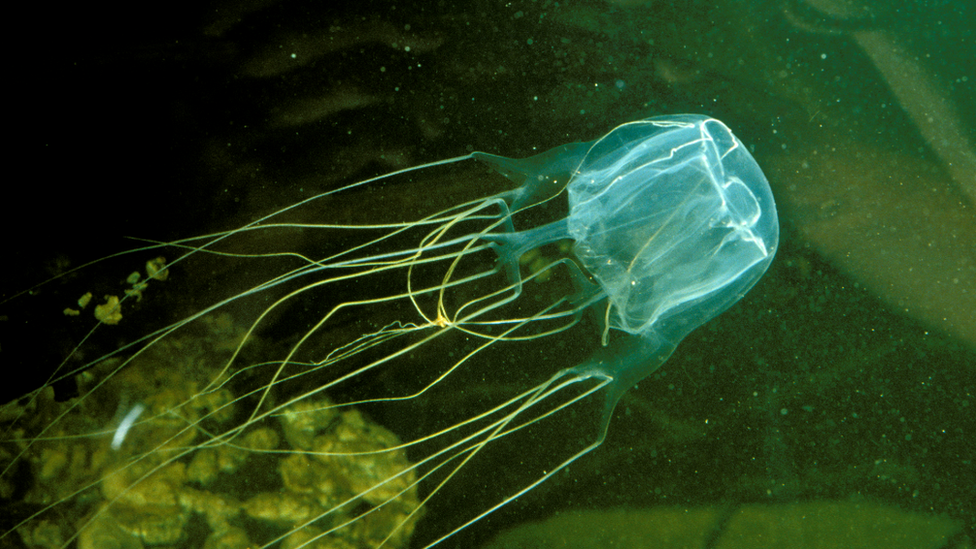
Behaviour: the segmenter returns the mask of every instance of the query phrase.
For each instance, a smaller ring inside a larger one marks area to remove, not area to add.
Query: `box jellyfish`
[[[26,510],[3,536],[19,535],[32,546],[127,547],[172,543],[187,547],[404,547],[420,523],[420,546],[435,546],[537,487],[601,444],[620,396],[664,364],[684,337],[741,299],[769,267],[778,244],[778,220],[768,182],[746,148],[721,121],[698,115],[677,115],[625,123],[593,142],[568,144],[523,160],[477,152],[362,181],[306,199],[233,230],[145,247],[122,257],[145,254],[152,266],[121,300],[106,299],[99,321],[52,379],[80,377],[78,397],[56,403],[49,385],[5,408],[5,483],[29,470],[32,485],[18,492]],[[88,340],[133,320],[126,303],[193,276],[206,280],[205,290],[194,292],[183,318],[105,354],[88,352]],[[448,190],[462,164],[478,172],[462,181],[481,196],[460,199]],[[554,445],[537,435],[551,429],[570,434]],[[424,515],[438,506],[452,510],[424,523]]]

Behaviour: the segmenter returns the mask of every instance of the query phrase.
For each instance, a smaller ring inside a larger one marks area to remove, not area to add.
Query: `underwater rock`
[[[4,423],[16,426],[6,448],[15,443],[19,454],[4,452],[5,473],[24,469],[19,463],[29,464],[29,486],[24,503],[55,512],[37,513],[15,527],[23,543],[32,548],[61,548],[76,540],[80,549],[93,549],[110,546],[131,549],[157,545],[219,549],[236,549],[287,537],[292,528],[357,521],[357,526],[323,538],[307,547],[327,546],[370,547],[385,539],[393,526],[401,525],[386,543],[391,549],[405,545],[419,517],[415,475],[403,450],[387,450],[400,445],[394,434],[374,424],[356,410],[333,411],[328,400],[304,401],[281,411],[281,421],[249,422],[242,435],[221,438],[240,405],[220,373],[235,345],[228,345],[224,335],[240,343],[240,330],[228,330],[228,317],[205,322],[211,334],[171,337],[157,343],[122,369],[120,360],[110,358],[82,376],[101,380],[102,393],[87,393],[66,402],[55,402],[50,386],[25,405],[4,407]],[[116,450],[111,446],[121,402],[141,402],[147,410],[132,424]],[[372,492],[366,491],[379,477],[393,479]],[[267,522],[268,530],[255,533],[254,522]],[[264,471],[279,469],[278,480]],[[56,429],[46,426],[56,416]],[[353,496],[366,492],[362,502]]]
[[[816,501],[785,505],[747,505],[732,509],[717,507],[686,508],[665,507],[648,509],[567,512],[546,521],[519,526],[499,535],[481,549],[579,549],[617,547],[633,549],[844,549],[855,547],[884,547],[888,549],[963,549],[969,546],[963,541],[961,524],[945,517],[913,514],[877,503]]]
[[[828,152],[814,147],[786,157],[772,157],[766,164],[781,209],[793,222],[799,231],[820,253],[898,312],[976,348],[976,211],[969,207],[963,194],[948,184],[940,168],[917,158],[909,158],[859,145],[844,147],[833,141]]]

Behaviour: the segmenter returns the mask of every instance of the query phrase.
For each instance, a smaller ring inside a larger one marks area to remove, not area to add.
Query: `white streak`
[[[111,447],[114,450],[118,450],[120,447],[129,430],[144,410],[146,408],[141,403],[137,403],[126,415],[122,420],[115,432],[112,440]]]

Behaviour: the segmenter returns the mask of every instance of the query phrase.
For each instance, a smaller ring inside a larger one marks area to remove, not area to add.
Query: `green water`
[[[57,102],[32,93],[37,126],[24,134],[35,167],[21,205],[34,234],[10,214],[3,229],[14,236],[2,288],[5,298],[56,272],[131,246],[123,234],[162,240],[239,226],[257,216],[343,182],[476,149],[520,158],[562,143],[593,139],[621,122],[667,113],[694,112],[721,118],[748,145],[771,181],[783,227],[782,245],[768,274],[741,303],[690,335],[662,369],[624,396],[603,447],[547,483],[446,543],[446,547],[474,547],[513,525],[565,511],[681,507],[736,509],[755,504],[788,505],[819,501],[863,502],[955,524],[948,547],[963,547],[976,519],[969,492],[976,482],[972,437],[976,388],[976,219],[972,181],[953,179],[944,162],[854,34],[884,29],[886,39],[922,70],[964,131],[974,134],[974,10],[960,3],[899,1],[866,5],[874,20],[824,21],[801,2],[654,2],[627,8],[599,2],[496,2],[484,0],[422,6],[380,2],[329,6],[280,1],[263,8],[215,4],[216,11],[189,8],[180,16],[81,33],[58,16],[49,56],[56,62],[39,89],[78,89]],[[3,303],[0,354],[6,369],[56,362],[82,334],[59,315],[65,298],[42,303],[27,296]],[[503,448],[474,484],[538,475],[523,457],[557,448],[574,430],[570,421],[524,447]],[[558,369],[589,356],[585,332],[537,349],[532,366]],[[450,199],[467,180],[451,176],[420,182],[403,207]],[[248,280],[242,270],[209,281],[200,270],[188,287],[163,289],[191,298],[169,313],[184,316],[213,285]],[[504,391],[524,367],[515,357],[487,365],[481,392]],[[434,501],[417,531],[421,537],[454,509]],[[304,327],[279,322],[265,335],[287,339]],[[448,500],[477,507],[481,486]],[[41,299],[75,289],[54,285],[37,294]],[[358,208],[354,203],[330,206],[339,217]],[[97,298],[121,282],[113,279],[93,289]],[[50,192],[84,175],[93,181]],[[65,282],[90,287],[92,279],[72,277]],[[382,206],[364,214],[381,218],[391,210]]]

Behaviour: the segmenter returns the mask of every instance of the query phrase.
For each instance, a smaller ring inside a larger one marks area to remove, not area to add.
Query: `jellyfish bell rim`
[[[762,277],[774,257],[779,237],[778,217],[768,181],[749,151],[724,123],[712,117],[693,114],[654,117],[622,124],[591,143],[567,187],[571,211],[580,205],[604,197],[610,185],[619,184],[645,169],[656,170],[657,163],[673,161],[690,154],[694,158],[700,155],[711,159],[705,172],[717,174],[716,185],[726,189],[734,185],[743,187],[750,200],[754,201],[754,212],[738,211],[743,204],[731,204],[721,190],[722,208],[734,210],[729,217],[736,222],[727,224],[738,240],[756,247],[753,260],[725,283],[662,310],[655,310],[649,315],[642,313],[634,319],[624,316],[629,309],[630,289],[620,279],[609,284],[604,277],[612,261],[588,249],[586,230],[591,230],[590,217],[574,222],[571,212],[570,231],[574,236],[576,256],[582,258],[585,267],[597,280],[618,312],[617,317],[607,316],[612,328],[634,335],[659,330],[664,338],[676,344],[695,328],[731,307]],[[645,152],[654,150],[672,132],[679,132],[682,137],[698,132],[699,139],[680,139],[668,154],[647,160]],[[681,318],[696,310],[698,315],[695,319]]]
[[[745,188],[756,205],[749,221],[750,212],[734,212],[733,219],[746,219],[746,223],[730,224],[741,241],[753,243],[760,254],[752,263],[737,273],[734,280],[670,309],[660,311],[636,323],[625,319],[614,320],[611,327],[633,335],[667,323],[668,340],[680,341],[697,323],[686,329],[680,327],[690,324],[675,317],[690,309],[711,308],[710,312],[702,317],[702,323],[720,314],[741,298],[762,276],[775,254],[779,239],[778,217],[768,181],[746,147],[721,120],[695,113],[652,117],[620,124],[596,140],[562,145],[524,159],[510,159],[478,151],[467,156],[489,164],[494,170],[517,183],[517,187],[503,194],[513,212],[566,192],[569,201],[570,217],[568,232],[578,259],[587,256],[580,230],[573,227],[573,211],[585,201],[593,199],[596,193],[605,193],[607,185],[600,183],[592,193],[583,188],[585,178],[596,172],[594,180],[618,182],[628,175],[620,173],[671,160],[693,148],[711,157],[710,168],[717,172],[723,186],[739,185]],[[647,160],[647,152],[653,152],[656,141],[668,132],[698,133],[699,138],[682,141],[666,155]],[[514,253],[520,253],[555,239],[564,228],[561,222],[548,227],[538,227],[521,232],[533,235],[535,240],[523,242]],[[583,265],[612,302],[621,298],[599,274],[600,268],[582,259]],[[628,308],[616,302],[618,312]],[[562,182],[560,175],[569,175],[569,181]],[[742,204],[727,204],[732,211]],[[493,237],[497,240],[506,240],[504,235]]]

